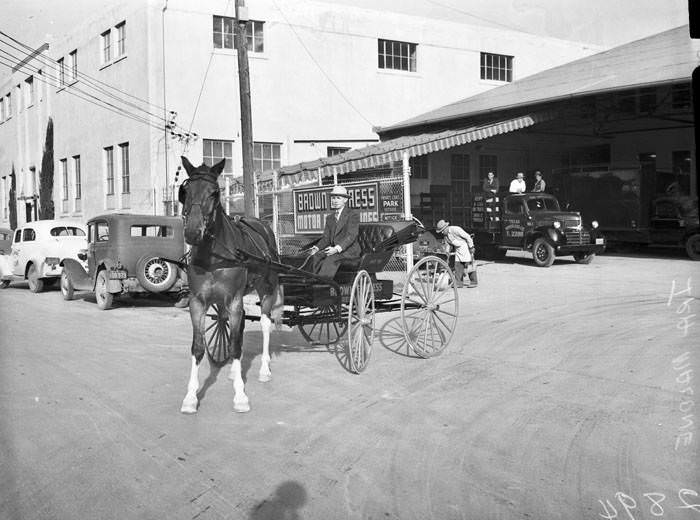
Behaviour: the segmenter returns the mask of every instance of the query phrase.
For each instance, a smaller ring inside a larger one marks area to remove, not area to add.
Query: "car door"
[[[655,201],[651,219],[651,230],[650,234],[652,243],[660,244],[669,243],[674,244],[681,241],[685,228],[681,226],[682,220],[680,209],[675,201],[668,200]]]
[[[522,246],[528,221],[528,217],[522,196],[509,196],[504,203],[503,228],[502,239],[502,245],[514,247],[518,247]]]
[[[17,273],[18,268],[19,256],[21,247],[22,239],[22,228],[15,229],[10,255],[10,270],[13,275]]]
[[[16,248],[13,245],[13,255],[16,251],[16,259],[13,272],[16,276],[24,276],[25,274],[27,263],[31,260],[35,253],[37,248],[37,232],[33,226],[27,226],[21,229],[21,241]]]
[[[98,263],[108,256],[108,252],[110,237],[110,229],[108,223],[102,220],[97,220],[89,223],[88,236],[88,271],[91,276],[95,276]]]

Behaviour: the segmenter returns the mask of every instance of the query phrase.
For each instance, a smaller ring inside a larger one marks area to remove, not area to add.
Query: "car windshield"
[[[68,226],[63,226],[59,227],[55,227],[50,230],[50,236],[85,236],[85,232],[81,229],[76,227]]]
[[[560,209],[559,205],[557,200],[552,198],[538,198],[532,198],[527,201],[528,209],[531,211],[546,210],[555,211],[559,211]]]

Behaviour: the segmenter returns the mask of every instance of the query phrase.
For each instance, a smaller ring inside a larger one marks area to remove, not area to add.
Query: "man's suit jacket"
[[[342,210],[339,221],[336,223],[336,212],[334,211],[327,216],[323,236],[316,245],[321,250],[329,246],[339,245],[342,249],[340,254],[344,257],[359,257],[361,253],[358,237],[360,216],[358,212],[346,206]]]

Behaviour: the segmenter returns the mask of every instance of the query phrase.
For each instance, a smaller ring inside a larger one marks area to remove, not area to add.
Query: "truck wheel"
[[[595,257],[595,253],[578,252],[573,254],[573,256],[576,262],[582,264],[590,264],[594,258]]]
[[[69,274],[64,270],[61,276],[60,283],[60,287],[62,295],[64,300],[69,301],[73,299],[74,295],[74,286],[71,278]]]
[[[689,257],[693,260],[700,260],[700,234],[694,234],[689,237],[686,241],[686,251]]]
[[[11,281],[9,280],[4,280],[0,281],[0,287],[1,289],[5,289],[10,286]]]
[[[506,255],[507,250],[500,249],[495,246],[484,246],[479,250],[477,250],[476,255],[477,258],[482,258],[486,260],[502,260]]]
[[[538,238],[534,241],[532,252],[535,263],[540,267],[549,267],[554,263],[555,256],[553,247],[543,238]]]
[[[30,264],[27,274],[27,278],[29,286],[30,291],[35,293],[39,293],[43,291],[44,287],[44,280],[39,277],[39,272],[35,264]]]

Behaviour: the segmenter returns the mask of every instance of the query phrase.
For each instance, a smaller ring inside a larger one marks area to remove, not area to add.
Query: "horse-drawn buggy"
[[[259,321],[264,335],[259,381],[268,381],[270,377],[269,335],[273,321],[298,328],[307,341],[317,344],[334,345],[349,372],[360,373],[368,366],[375,337],[375,315],[381,312],[398,311],[406,344],[418,356],[426,358],[438,355],[446,348],[454,333],[458,316],[458,295],[453,273],[445,261],[435,256],[426,256],[417,261],[404,280],[400,292],[393,278],[384,275],[383,270],[398,247],[415,241],[423,229],[419,222],[364,223],[359,226],[360,256],[342,260],[334,278],[325,278],[306,269],[307,255],[279,257],[271,229],[256,219],[232,219],[225,214],[219,201],[217,178],[224,162],[209,168],[203,165],[195,168],[183,157],[183,163],[189,177],[181,187],[180,194],[185,220],[184,238],[192,247],[188,262],[188,274],[191,293],[190,312],[193,325],[192,368],[188,390],[180,411],[193,414],[197,410],[198,366],[206,351],[211,362],[220,366],[233,359],[230,378],[234,380],[234,410],[247,411],[249,407],[240,372],[242,334],[245,319]],[[260,313],[245,313],[242,297],[253,289],[258,291]]]

